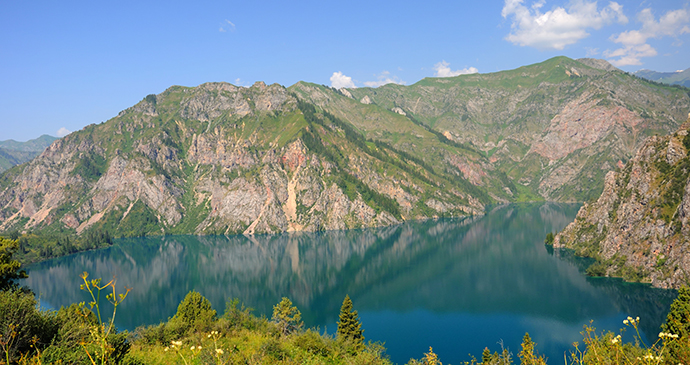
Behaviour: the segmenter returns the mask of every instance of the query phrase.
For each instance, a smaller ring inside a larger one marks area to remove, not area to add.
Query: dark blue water
[[[285,295],[301,310],[306,325],[333,334],[344,295],[349,294],[359,312],[366,340],[383,341],[393,362],[405,363],[411,358],[421,358],[431,345],[445,364],[470,360],[469,353],[479,358],[484,347],[500,352],[503,345],[516,355],[525,332],[529,332],[539,351],[558,363],[576,340],[582,343],[581,329],[591,321],[598,328],[617,332],[628,315],[640,317],[643,333],[654,339],[676,293],[613,279],[588,279],[580,272],[587,263],[562,252],[549,252],[543,243],[546,233],[560,230],[576,217],[577,205],[545,203],[495,207],[487,216],[463,219],[416,222],[379,229],[255,236],[173,236],[119,240],[112,248],[69,256],[30,266],[26,284],[41,296],[42,305],[54,308],[88,299],[79,287],[81,272],[108,280],[115,275],[119,287],[127,286],[134,288],[118,310],[116,322],[122,330],[166,320],[174,314],[180,301],[190,290],[196,290],[209,299],[220,314],[229,298],[238,298],[258,314],[270,317],[273,306]]]

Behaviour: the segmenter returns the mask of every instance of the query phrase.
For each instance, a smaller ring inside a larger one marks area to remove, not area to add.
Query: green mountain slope
[[[649,83],[615,69],[585,60],[581,62],[558,56],[542,63],[496,73],[465,75],[449,78],[427,78],[411,86],[389,84],[375,89],[367,88],[347,89],[354,101],[363,101],[387,110],[398,110],[416,123],[457,143],[480,151],[489,161],[482,165],[482,170],[505,173],[520,189],[549,200],[580,201],[595,197],[600,193],[605,173],[622,161],[626,162],[647,135],[670,133],[684,120],[690,105],[688,90]],[[314,95],[313,101],[334,113],[342,107],[338,98]],[[380,125],[361,118],[359,113],[350,118],[348,109],[339,116],[365,128],[378,129]]]
[[[19,142],[11,140],[0,141],[0,173],[12,167],[29,161],[38,155],[57,138],[47,135],[43,135],[38,138],[24,142]]]
[[[14,167],[0,177],[0,230],[42,230],[52,232],[110,231],[114,236],[173,233],[265,233],[287,231],[339,229],[394,224],[403,220],[448,215],[481,214],[488,203],[539,200],[581,201],[600,194],[606,172],[628,160],[645,136],[673,132],[690,109],[690,98],[686,89],[655,84],[621,72],[601,60],[575,60],[559,57],[537,64],[503,72],[443,78],[428,78],[410,86],[388,84],[382,87],[341,90],[303,82],[288,87],[258,83],[246,89],[225,83],[209,83],[194,87],[173,86],[159,95],[151,95],[104,124],[88,126],[52,144],[39,158],[22,167]]]

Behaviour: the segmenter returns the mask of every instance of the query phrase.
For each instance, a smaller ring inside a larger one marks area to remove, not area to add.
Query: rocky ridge
[[[494,171],[504,173],[524,192],[530,191],[530,200],[537,198],[560,201],[584,201],[598,196],[601,191],[605,174],[620,161],[624,162],[630,159],[647,136],[671,133],[683,122],[690,108],[690,97],[685,89],[649,83],[619,70],[602,60],[586,59],[572,60],[562,56],[536,64],[497,73],[464,75],[450,78],[427,78],[409,86],[390,84],[380,87],[347,89],[352,98],[319,95],[313,91],[303,96],[333,113],[380,138],[403,139],[392,130],[390,136],[378,135],[382,127],[376,120],[372,108],[356,108],[350,105],[361,99],[388,110],[400,110],[420,125],[441,134],[450,141],[468,146],[480,152],[487,160],[469,158],[485,172]],[[420,145],[415,141],[410,141],[407,146]],[[509,201],[515,197],[502,196]]]
[[[311,105],[302,103],[281,86],[258,83],[246,89],[225,83],[208,83],[195,88],[173,87],[158,95],[151,95],[106,123],[89,126],[54,143],[35,160],[2,176],[0,196],[0,230],[40,230],[83,233],[93,229],[110,231],[117,235],[163,234],[167,233],[222,234],[240,233],[251,234],[291,231],[314,231],[392,225],[406,219],[430,217],[446,214],[482,214],[483,204],[460,186],[447,192],[442,186],[455,187],[446,175],[425,170],[416,164],[413,157],[400,157],[393,147],[367,145],[356,132],[346,136],[347,125],[331,116],[322,114]]]
[[[665,136],[655,136],[648,138],[632,159],[623,168],[607,173],[603,192],[596,201],[585,205],[579,211],[576,219],[554,238],[554,246],[575,249],[579,254],[596,258],[600,261],[589,270],[591,275],[622,276],[629,280],[650,282],[656,287],[677,288],[690,282],[690,257],[687,253],[690,247],[690,158],[687,153],[690,148],[690,117],[675,133]]]

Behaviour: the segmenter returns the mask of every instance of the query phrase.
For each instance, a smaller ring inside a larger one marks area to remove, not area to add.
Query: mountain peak
[[[607,61],[602,59],[588,58],[580,58],[575,61],[577,61],[591,67],[599,69],[606,71],[621,71]]]

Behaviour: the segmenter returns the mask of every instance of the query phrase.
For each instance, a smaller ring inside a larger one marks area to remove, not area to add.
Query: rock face
[[[665,288],[676,288],[690,281],[690,218],[690,160],[688,156],[690,119],[671,135],[662,137],[650,137],[622,170],[609,172],[606,176],[603,193],[596,202],[584,205],[580,210],[575,221],[555,237],[554,247],[572,248],[582,254],[600,259],[601,274],[609,276],[621,276],[627,279],[651,282],[655,286]]]
[[[406,161],[391,147],[369,147],[359,134],[345,135],[343,122],[319,113],[310,105],[301,103],[283,87],[259,82],[248,89],[225,83],[209,83],[193,88],[173,87],[158,95],[151,95],[106,123],[89,126],[54,143],[23,169],[3,176],[0,192],[0,230],[65,230],[81,234],[93,230],[106,230],[115,235],[159,234],[163,233],[224,234],[238,233],[253,234],[289,231],[314,231],[392,225],[408,218],[421,218],[447,214],[482,214],[484,204],[459,186],[450,193],[439,188],[448,178]]]

